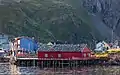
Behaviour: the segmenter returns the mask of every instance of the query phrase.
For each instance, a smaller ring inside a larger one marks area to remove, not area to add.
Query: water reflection
[[[20,72],[25,74],[26,73],[33,74],[37,74],[44,75],[42,74],[47,75],[53,75],[51,74],[60,75],[120,75],[120,66],[89,66],[87,67],[80,67],[76,69],[67,69],[69,68],[65,69],[66,68],[62,69],[57,69],[59,68],[54,69],[50,68],[52,69],[48,68],[50,69],[43,68],[45,69],[35,68],[34,68],[30,67],[32,68],[28,67],[30,68],[24,67],[19,68],[21,69]]]
[[[11,75],[20,75],[19,67],[18,67],[15,65],[9,65],[10,69],[10,71]]]
[[[8,63],[4,64],[5,63],[0,63],[0,75],[10,74],[10,70],[9,65]]]
[[[54,75],[52,74],[57,75],[120,75],[120,66],[86,66],[72,69],[68,68],[61,69],[59,68],[54,69],[52,68],[46,69],[48,68],[41,69],[38,67],[18,67],[14,65],[10,65],[6,63],[7,64],[4,64],[0,63],[0,74],[4,75],[8,74],[6,75],[10,74],[9,75],[11,74],[12,75],[16,73],[18,74],[16,75],[22,75],[20,74],[24,75],[22,74],[27,75]]]

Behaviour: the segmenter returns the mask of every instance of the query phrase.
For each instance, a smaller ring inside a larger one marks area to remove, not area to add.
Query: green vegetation
[[[72,7],[72,4],[65,4],[63,0],[63,2],[61,2],[57,0],[32,0],[30,1],[22,1],[19,3],[14,3],[14,2],[7,4],[9,3],[5,3],[5,5],[1,5],[0,8],[0,31],[3,33],[12,35],[17,36],[28,36],[33,37],[33,36],[43,42],[46,42],[56,40],[68,41],[74,43],[79,43],[82,38],[82,42],[85,40],[90,41],[92,40],[92,36],[90,34],[91,31],[94,35],[94,37],[98,37],[99,36],[101,37],[98,31],[96,29],[96,32],[93,32],[94,27],[91,27],[91,23],[90,18],[87,13],[82,7],[80,8],[75,8],[75,6]],[[83,39],[84,37],[84,40]]]

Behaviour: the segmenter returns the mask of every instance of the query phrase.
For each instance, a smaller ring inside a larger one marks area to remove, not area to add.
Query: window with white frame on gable
[[[86,57],[86,54],[84,52],[84,57]]]
[[[45,57],[48,57],[48,54],[45,54]]]
[[[88,57],[91,57],[91,55],[92,54],[88,53]]]

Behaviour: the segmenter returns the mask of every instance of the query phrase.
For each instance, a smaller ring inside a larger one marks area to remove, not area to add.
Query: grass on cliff
[[[91,37],[89,33],[92,32],[93,27],[91,27],[90,19],[86,11],[82,8],[79,9],[75,6],[71,4],[67,5],[66,3],[62,2],[54,2],[58,0],[54,0],[46,1],[40,0],[33,0],[28,2],[22,1],[21,3],[15,4],[14,3],[9,5],[5,4],[0,6],[0,31],[4,33],[16,36],[28,36],[32,37],[33,36],[44,42],[52,41],[55,39],[60,40],[67,41],[75,43],[79,43],[80,39],[83,38],[87,40],[91,40]],[[94,35],[95,37],[99,35],[99,32],[96,36],[96,34]],[[75,7],[70,7],[73,6]],[[70,5],[72,6],[69,6]]]

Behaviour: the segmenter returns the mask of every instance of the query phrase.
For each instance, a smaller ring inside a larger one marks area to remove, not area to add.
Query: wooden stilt
[[[60,61],[58,61],[59,67],[60,69]]]
[[[33,65],[35,68],[36,64],[35,66],[36,61],[34,59],[33,61]]]
[[[63,75],[63,63],[64,63],[62,59],[62,75]]]
[[[21,62],[21,66],[24,66],[24,62],[22,60]]]
[[[47,65],[47,68],[50,68],[48,66],[49,64],[48,63],[50,62],[46,61]]]
[[[76,68],[75,75],[77,75],[78,63],[77,59],[76,61]]]
[[[49,59],[49,64],[48,66],[50,69],[51,65],[51,61]]]
[[[69,71],[71,66],[70,65],[70,63],[71,63],[69,59],[68,64]]]
[[[29,63],[29,61],[25,61],[26,67],[28,67]]]
[[[41,65],[42,69],[43,69],[44,64],[42,60],[41,63],[42,67]]]
[[[55,62],[55,72],[57,68],[57,59]]]

